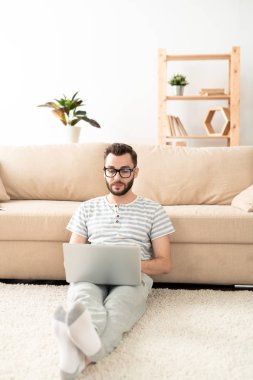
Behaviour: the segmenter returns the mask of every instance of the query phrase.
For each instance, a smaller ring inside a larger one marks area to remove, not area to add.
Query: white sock
[[[54,317],[52,323],[53,330],[57,340],[59,352],[59,364],[61,376],[62,380],[68,380],[75,379],[85,367],[84,360],[84,356],[82,352],[75,346],[71,340],[68,335],[68,329],[65,321],[66,317],[66,313],[60,305],[54,313]]]
[[[101,342],[92,322],[91,317],[89,312],[82,303],[75,303],[69,311],[68,310],[67,317],[68,333],[71,339],[76,346],[88,357],[96,354],[100,350],[101,346]]]

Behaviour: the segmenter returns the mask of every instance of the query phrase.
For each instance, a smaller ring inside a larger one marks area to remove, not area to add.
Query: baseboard
[[[158,289],[158,288],[177,289],[185,289],[192,290],[207,289],[227,291],[244,290],[253,290],[253,285],[224,285],[202,284],[176,283],[158,282],[154,282],[153,288]],[[17,279],[0,279],[0,282],[8,284],[20,284],[43,285],[67,286],[69,284],[63,280],[51,280]]]

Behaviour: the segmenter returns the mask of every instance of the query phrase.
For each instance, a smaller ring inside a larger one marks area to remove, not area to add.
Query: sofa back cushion
[[[106,188],[103,176],[103,155],[105,148],[108,144],[93,143],[89,144],[80,144],[46,145],[10,147],[0,147],[1,176],[5,185],[6,190],[12,199],[34,199],[57,200],[67,200],[80,201],[89,199],[106,193]]]
[[[158,145],[134,145],[138,157],[139,175],[134,184],[134,191],[138,194],[155,200],[164,205],[211,204],[230,204],[233,198],[244,189],[253,184],[253,147],[209,147],[205,148],[173,147]],[[82,201],[107,193],[103,173],[104,162],[103,156],[107,143],[87,143],[85,144],[73,144],[15,147],[0,147],[1,177],[7,192],[12,199],[33,199]]]
[[[158,201],[164,205],[211,204],[230,204],[234,196],[247,187],[253,184],[253,147],[205,147],[197,148],[161,146],[163,145],[150,146],[146,145],[141,147],[135,146],[138,154],[138,165],[140,169],[139,176],[136,180],[134,188],[135,192]]]

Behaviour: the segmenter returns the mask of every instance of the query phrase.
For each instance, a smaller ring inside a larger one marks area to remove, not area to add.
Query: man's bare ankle
[[[84,358],[85,366],[86,367],[92,362],[85,356]]]

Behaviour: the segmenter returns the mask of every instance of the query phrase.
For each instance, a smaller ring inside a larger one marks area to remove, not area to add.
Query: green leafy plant
[[[100,125],[94,120],[87,117],[86,111],[82,110],[76,110],[80,107],[85,106],[82,100],[76,97],[78,93],[77,91],[71,99],[63,95],[63,97],[59,99],[54,99],[54,100],[38,106],[39,107],[46,107],[53,108],[52,113],[65,125],[74,126],[82,120],[97,128],[100,128]]]
[[[168,82],[170,85],[175,86],[186,86],[188,83],[186,79],[186,76],[185,76],[181,74],[174,74],[170,80]]]

